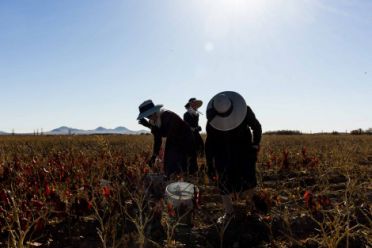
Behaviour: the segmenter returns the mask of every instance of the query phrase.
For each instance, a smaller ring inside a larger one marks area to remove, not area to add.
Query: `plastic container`
[[[193,203],[194,193],[197,188],[196,186],[190,183],[186,182],[175,182],[168,185],[167,186],[165,192],[166,197],[168,201],[168,202],[172,203],[173,207],[176,209],[182,206],[186,207],[188,209],[192,209],[193,207]]]

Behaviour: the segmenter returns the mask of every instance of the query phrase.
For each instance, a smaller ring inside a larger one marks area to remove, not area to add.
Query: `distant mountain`
[[[8,133],[1,131],[0,130],[0,135],[4,135],[8,134]]]
[[[87,130],[71,128],[71,127],[62,126],[62,127],[57,128],[52,130],[48,132],[46,132],[46,134],[55,135],[78,134],[134,134],[149,133],[149,131],[143,130],[136,131],[130,130],[128,128],[120,126],[115,128],[116,129],[109,129],[102,127],[97,127],[96,129],[92,130]]]
[[[114,130],[118,132],[127,132],[132,130],[129,130],[129,129],[125,127],[119,126],[120,127],[116,127]]]
[[[54,129],[49,132],[46,133],[59,134],[65,134],[80,133],[85,132],[84,130],[72,128],[65,126],[61,126],[61,127]]]

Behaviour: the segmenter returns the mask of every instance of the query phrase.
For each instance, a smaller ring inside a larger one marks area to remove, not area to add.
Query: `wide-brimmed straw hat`
[[[160,111],[161,107],[163,107],[164,106],[160,104],[158,105],[153,105],[155,104],[151,101],[153,100],[147,100],[143,102],[139,107],[140,114],[138,115],[137,120],[150,116],[152,114]]]
[[[209,122],[212,127],[218,130],[224,131],[228,131],[233,129],[239,126],[244,120],[246,116],[247,110],[247,106],[245,101],[243,97],[239,94],[235,92],[231,91],[224,91],[214,96],[209,102],[207,106],[207,118]]]
[[[187,104],[186,102],[185,108],[189,108],[191,103],[194,103],[196,107],[196,108],[200,108],[201,107],[203,103],[202,101],[195,98],[190,98],[188,102]]]

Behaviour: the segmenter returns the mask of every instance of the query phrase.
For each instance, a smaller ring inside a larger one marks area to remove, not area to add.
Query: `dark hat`
[[[214,96],[209,102],[207,106],[207,118],[210,125],[214,128],[218,130],[225,131],[231,130],[237,127],[242,123],[246,116],[247,110],[247,106],[245,101],[243,97],[239,94],[235,92],[231,91],[224,91]]]
[[[139,107],[140,114],[138,115],[137,120],[147,117],[154,113],[159,112],[159,111],[163,105],[153,105],[155,104],[151,101],[153,100],[147,100],[143,102]]]
[[[203,103],[202,101],[195,98],[190,98],[188,102],[187,104],[186,102],[185,108],[189,108],[191,103],[193,102],[196,103],[196,108],[200,108],[201,107]]]

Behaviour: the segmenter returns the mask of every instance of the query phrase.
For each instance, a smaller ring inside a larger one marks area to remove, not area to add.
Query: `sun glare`
[[[196,1],[197,7],[205,19],[206,25],[207,33],[212,34],[214,36],[225,36],[229,30],[233,27],[239,27],[243,25],[254,25],[259,22],[264,17],[267,5],[265,0],[207,0],[203,1]]]
[[[221,16],[228,16],[236,18],[240,18],[244,16],[246,18],[253,18],[258,16],[262,13],[264,9],[266,4],[266,0],[215,0],[211,1],[206,1],[207,8],[209,13],[213,15],[213,14]]]
[[[220,1],[216,1],[216,5],[220,5],[219,8],[223,11],[229,12],[233,14],[242,15],[240,14],[247,15],[254,15],[259,13],[262,9],[264,5],[265,1],[263,0],[218,0]]]

